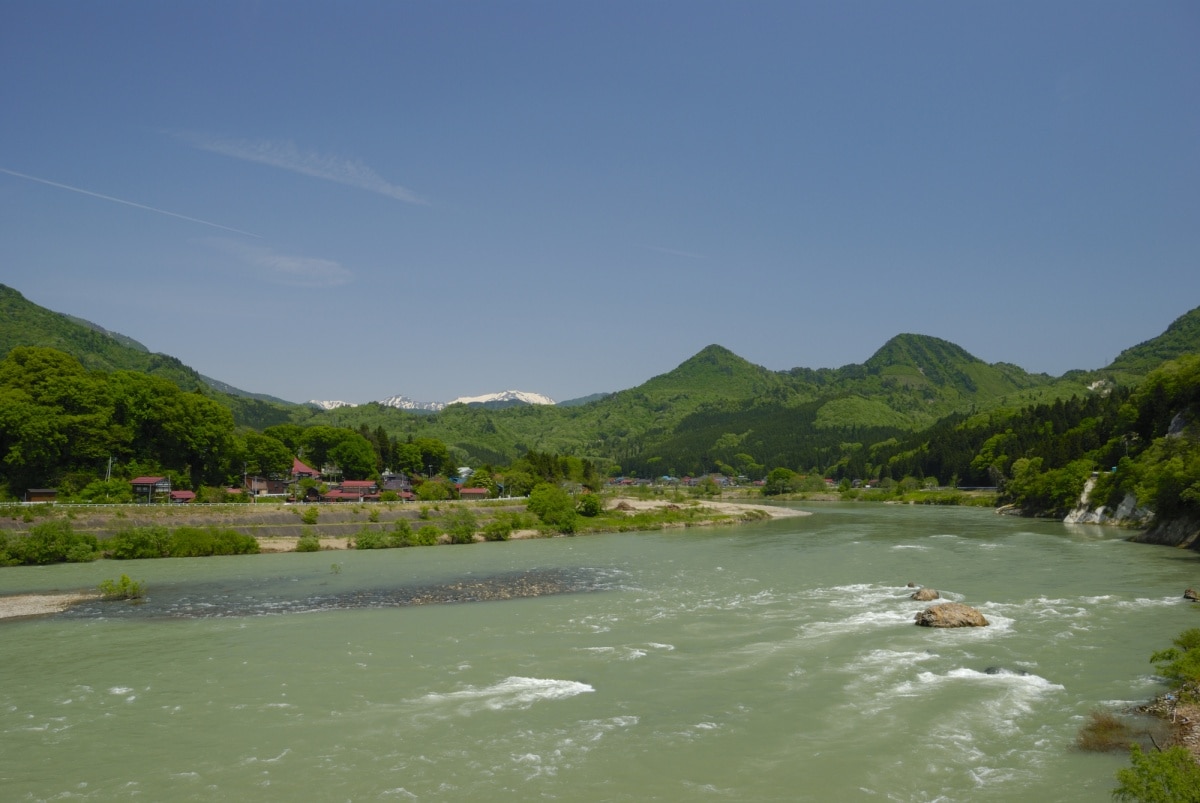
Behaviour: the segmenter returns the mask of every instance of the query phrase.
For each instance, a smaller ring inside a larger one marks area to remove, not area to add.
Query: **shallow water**
[[[96,603],[40,619],[0,623],[0,784],[6,800],[294,800],[681,800],[1090,801],[1106,799],[1125,757],[1080,754],[1070,747],[1082,719],[1095,708],[1140,701],[1161,690],[1147,657],[1197,620],[1181,595],[1200,569],[1195,554],[1124,542],[1120,531],[1009,519],[981,510],[820,504],[812,516],[739,526],[434,548],[124,562],[0,570],[0,593],[85,589],[123,572],[148,586],[146,604]],[[946,631],[915,627],[909,580],[983,610],[990,628]]]

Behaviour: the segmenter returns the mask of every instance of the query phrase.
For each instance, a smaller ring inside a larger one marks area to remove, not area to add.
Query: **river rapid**
[[[1128,543],[1122,530],[1005,518],[984,510],[825,503],[809,505],[814,515],[741,525],[447,547],[120,562],[0,569],[0,594],[77,590],[126,573],[149,589],[145,604],[88,602],[62,614],[0,623],[0,786],[5,800],[292,801],[496,800],[631,801],[1105,801],[1127,756],[1078,753],[1071,744],[1090,711],[1142,702],[1163,689],[1147,657],[1200,619],[1181,596],[1200,571],[1195,553]],[[981,609],[991,626],[941,631],[914,626],[909,581]]]

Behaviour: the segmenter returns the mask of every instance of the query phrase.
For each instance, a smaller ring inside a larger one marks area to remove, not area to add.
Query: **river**
[[[1200,569],[1195,553],[1125,542],[1121,530],[1004,518],[986,510],[830,503],[809,505],[813,515],[743,525],[430,548],[120,562],[0,569],[0,594],[75,590],[127,573],[149,590],[145,603],[95,602],[52,616],[0,623],[0,786],[5,800],[514,801],[1105,801],[1127,756],[1080,753],[1071,744],[1090,711],[1143,701],[1163,689],[1147,657],[1199,620],[1181,595]],[[981,609],[988,628],[939,630],[916,627],[910,581]]]

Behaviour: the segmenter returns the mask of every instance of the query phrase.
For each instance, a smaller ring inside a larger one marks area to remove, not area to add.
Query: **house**
[[[170,502],[180,504],[195,502],[196,495],[193,491],[187,490],[172,490],[168,495]]]
[[[346,491],[357,492],[365,496],[375,495],[379,490],[377,484],[371,480],[345,480],[338,486],[341,490]]]
[[[459,489],[460,498],[464,500],[472,499],[477,500],[487,499],[490,495],[489,489],[485,487],[465,487]]]
[[[27,490],[24,501],[28,503],[52,503],[56,502],[57,489],[31,489]]]
[[[154,502],[156,497],[169,495],[171,491],[170,481],[167,477],[155,476],[142,476],[130,481],[135,499],[149,503]]]
[[[412,490],[412,486],[407,476],[402,473],[393,474],[389,473],[383,475],[383,481],[381,487],[381,491],[386,492],[390,491],[396,494],[400,499],[408,501],[415,498]]]
[[[296,481],[302,479],[313,479],[315,480],[320,478],[320,472],[303,463],[299,458],[294,458],[291,476],[292,481]]]

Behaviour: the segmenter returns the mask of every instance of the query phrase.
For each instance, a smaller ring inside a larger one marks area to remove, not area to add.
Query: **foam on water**
[[[528,708],[538,701],[567,699],[585,693],[594,692],[594,687],[575,681],[511,676],[493,685],[484,687],[468,687],[458,691],[443,693],[430,693],[421,698],[424,702],[435,703],[449,702],[461,704],[459,710],[463,713],[474,713],[478,711]]]

